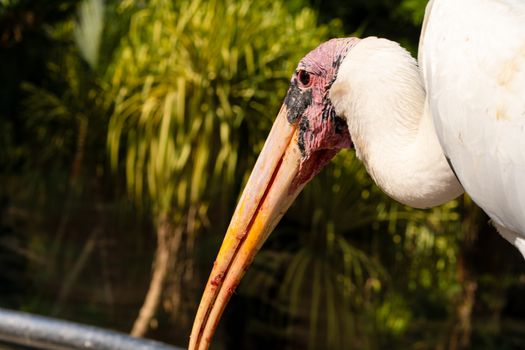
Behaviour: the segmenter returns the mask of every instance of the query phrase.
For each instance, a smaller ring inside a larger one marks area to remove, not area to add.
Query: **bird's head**
[[[337,114],[330,98],[330,90],[337,77],[338,70],[348,51],[354,46],[358,39],[354,38],[344,38],[342,39],[333,39],[320,45],[305,56],[300,62],[292,77],[290,84],[281,112],[277,118],[285,116],[293,131],[292,146],[296,144],[300,152],[298,173],[292,184],[292,189],[307,182],[321,170],[337,153],[341,148],[350,148],[352,143],[345,120]]]
[[[303,57],[293,75],[288,92],[237,206],[209,279],[193,326],[189,349],[207,349],[224,308],[248,267],[259,249],[307,182],[342,149],[351,147],[352,143],[346,122],[342,117],[338,116],[330,99],[330,90],[337,78],[338,69],[349,51],[360,40],[356,38],[330,39]]]

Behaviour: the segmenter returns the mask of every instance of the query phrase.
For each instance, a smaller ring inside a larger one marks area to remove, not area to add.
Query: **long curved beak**
[[[298,174],[301,156],[297,143],[298,134],[296,125],[290,124],[287,119],[287,108],[283,105],[264,145],[235,211],[209,278],[193,325],[189,346],[190,350],[203,350],[208,348],[220,318],[231,296],[259,249],[305,185],[294,180]]]

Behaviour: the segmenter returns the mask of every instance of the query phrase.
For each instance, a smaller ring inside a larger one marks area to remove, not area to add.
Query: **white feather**
[[[425,92],[419,69],[416,62],[407,51],[392,41],[370,37],[362,40],[350,51],[342,63],[330,92],[330,97],[338,114],[346,118],[350,133],[358,156],[364,163],[368,171],[375,181],[388,195],[405,204],[419,208],[436,206],[456,197],[464,191],[448,165],[438,141],[425,101]]]
[[[525,257],[525,0],[431,0],[428,5],[421,38],[419,57],[420,69],[413,58],[397,44],[384,39],[368,38],[361,40],[348,54],[341,66],[330,93],[330,97],[338,113],[346,118],[358,157],[362,159],[372,177],[385,192],[402,203],[417,207],[426,207],[441,204],[459,195],[462,190],[447,162],[449,158],[462,185],[475,202],[487,212],[502,235],[521,250]]]
[[[437,133],[445,153],[449,157],[458,176],[465,189],[477,204],[483,208],[492,219],[504,237],[516,245],[525,254],[524,244],[525,230],[525,2],[516,0],[435,0],[428,5],[426,29],[420,50],[420,57],[431,109]]]

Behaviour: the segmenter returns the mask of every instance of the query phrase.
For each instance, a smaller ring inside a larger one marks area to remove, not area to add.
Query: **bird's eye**
[[[304,87],[308,87],[311,84],[312,80],[310,75],[311,74],[304,70],[299,70],[297,74],[298,78],[298,79],[300,82]]]

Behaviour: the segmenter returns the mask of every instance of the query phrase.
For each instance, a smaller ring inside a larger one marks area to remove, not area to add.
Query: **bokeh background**
[[[415,55],[426,0],[192,0],[118,0],[0,0],[0,306],[96,325],[183,346],[187,344],[193,318],[207,276],[241,190],[286,92],[288,82],[300,57],[323,41],[336,36],[381,36],[397,40]],[[219,349],[525,349],[525,265],[520,254],[488,225],[486,216],[465,196],[433,210],[414,210],[395,203],[377,189],[351,151],[342,152],[304,191],[260,252],[227,309],[213,347]]]

